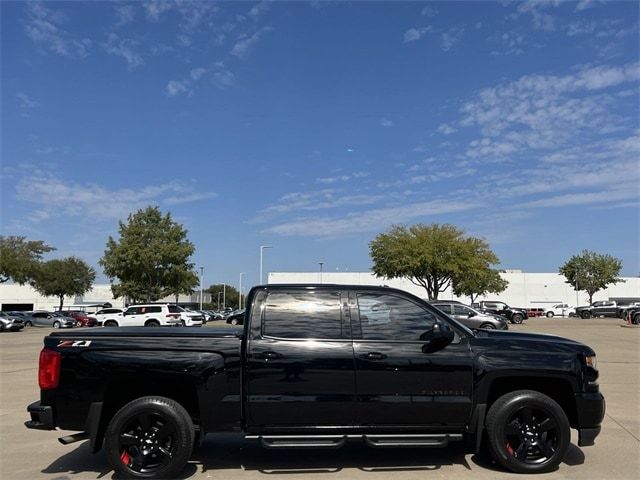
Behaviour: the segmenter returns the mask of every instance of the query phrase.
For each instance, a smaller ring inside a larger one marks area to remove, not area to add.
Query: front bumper
[[[53,410],[51,406],[41,405],[40,400],[29,405],[27,409],[31,417],[30,421],[25,422],[25,426],[30,429],[47,430],[55,430]]]
[[[604,417],[606,406],[605,400],[603,396],[599,391],[592,393],[581,393],[576,395],[576,407],[578,423],[578,431],[579,437],[578,446],[590,446],[595,443],[595,439],[601,431],[601,423]]]

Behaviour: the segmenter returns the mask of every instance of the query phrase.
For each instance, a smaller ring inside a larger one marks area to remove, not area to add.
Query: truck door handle
[[[364,354],[359,357],[368,360],[381,360],[387,358],[387,356],[386,355],[379,352],[369,352],[366,354]]]

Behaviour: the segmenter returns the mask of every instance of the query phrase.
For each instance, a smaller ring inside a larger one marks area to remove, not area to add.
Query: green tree
[[[605,288],[611,284],[619,283],[625,281],[618,277],[622,268],[622,261],[608,254],[599,254],[595,252],[587,250],[583,250],[580,254],[573,256],[559,268],[559,272],[567,279],[567,283],[571,285],[576,291],[585,290],[589,296],[589,304],[592,304],[594,294],[600,290]]]
[[[109,237],[104,255],[99,262],[112,284],[112,291],[115,298],[124,296],[134,301],[153,301],[193,287],[194,264],[189,261],[196,248],[187,238],[187,230],[173,220],[170,214],[163,215],[157,207],[148,207],[129,215],[127,223],[119,222],[119,240]]]
[[[483,296],[489,293],[499,293],[505,290],[508,286],[508,282],[502,278],[497,270],[487,267],[480,267],[476,269],[472,269],[466,273],[459,276],[453,280],[453,291],[456,296],[470,296],[470,303],[474,303],[478,296]]]
[[[82,295],[91,289],[96,276],[95,270],[82,260],[72,256],[64,259],[55,259],[44,262],[39,267],[31,284],[39,293],[45,296],[54,296],[60,299],[59,310],[61,310],[63,306],[65,296],[78,295]]]
[[[477,268],[484,268],[500,262],[484,240],[465,236],[464,232],[452,225],[425,224],[417,224],[410,227],[395,225],[387,232],[379,235],[369,244],[373,265],[373,271],[377,276],[389,278],[406,278],[416,285],[424,287],[430,300],[437,299],[439,293],[445,290],[455,278],[462,278],[467,274],[472,274]]]
[[[226,289],[223,284],[215,284],[209,286],[204,292],[211,294],[212,303],[215,304],[217,309],[221,309],[223,304],[222,301],[223,297],[223,293],[226,291],[225,300],[225,307],[238,308],[239,304],[239,291],[231,285],[226,285]],[[219,293],[220,302],[218,305],[218,294]]]
[[[27,283],[33,279],[42,259],[42,254],[55,250],[55,248],[48,245],[44,242],[39,240],[31,241],[21,236],[0,236],[0,283],[6,282],[10,279],[21,285]]]
[[[186,270],[182,268],[176,268],[168,273],[168,284],[171,286],[167,288],[167,294],[176,296],[176,304],[180,294],[191,294],[199,284],[199,279],[197,274],[193,271]]]

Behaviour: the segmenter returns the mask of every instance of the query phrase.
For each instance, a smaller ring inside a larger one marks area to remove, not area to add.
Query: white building
[[[542,307],[559,303],[564,303],[584,305],[588,304],[588,295],[583,290],[577,295],[575,290],[567,283],[565,277],[557,273],[527,273],[517,270],[508,270],[500,275],[510,283],[505,291],[499,294],[491,294],[486,297],[480,297],[479,300],[487,299],[500,300],[512,306],[527,307]],[[421,287],[417,286],[405,279],[380,279],[370,272],[305,272],[271,272],[268,277],[268,283],[325,283],[367,285],[384,285],[408,291],[422,298],[427,298],[427,292]],[[598,292],[594,296],[594,300],[640,300],[640,277],[623,277],[624,282],[616,284]],[[458,298],[448,289],[439,295],[439,299],[458,300],[465,303],[469,303],[469,297]]]

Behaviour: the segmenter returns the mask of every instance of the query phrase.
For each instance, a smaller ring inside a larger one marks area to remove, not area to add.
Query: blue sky
[[[117,221],[138,208],[157,204],[185,225],[196,247],[195,264],[205,266],[205,283],[238,283],[238,272],[246,272],[245,285],[258,283],[259,245],[273,245],[265,255],[265,271],[316,271],[321,260],[326,271],[366,271],[371,267],[367,242],[394,223],[451,223],[488,240],[506,268],[554,272],[567,257],[586,248],[615,255],[624,261],[623,275],[640,273],[639,244],[640,164],[638,2],[310,2],[191,3],[186,1],[2,3],[2,234],[42,239],[59,248],[55,256],[77,255],[96,266],[108,236],[117,233]]]

